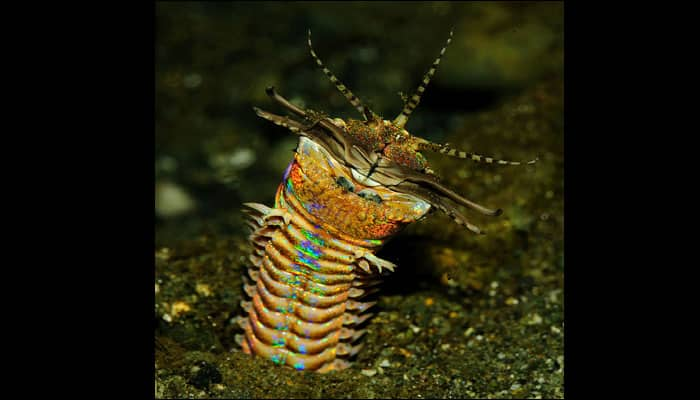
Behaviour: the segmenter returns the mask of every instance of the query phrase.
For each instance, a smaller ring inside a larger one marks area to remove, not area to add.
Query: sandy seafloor
[[[156,25],[156,166],[155,396],[159,398],[563,398],[563,222],[563,6],[559,3],[410,3],[250,3],[216,4],[158,3]],[[272,205],[274,193],[297,141],[294,135],[255,116],[252,106],[284,114],[263,92],[270,85],[297,104],[343,118],[359,116],[314,64],[306,46],[306,29],[312,29],[315,49],[330,69],[376,112],[391,120],[403,107],[398,92],[412,93],[445,41],[452,25],[455,37],[407,128],[411,133],[465,150],[515,161],[540,157],[535,167],[499,167],[431,154],[425,155],[444,183],[476,202],[505,211],[500,217],[487,217],[465,210],[467,216],[488,234],[476,236],[438,212],[414,224],[392,240],[378,255],[400,266],[385,282],[363,340],[365,346],[351,369],[323,375],[283,368],[242,353],[233,340],[240,331],[231,318],[241,313],[242,277],[249,249],[240,204],[249,201]]]

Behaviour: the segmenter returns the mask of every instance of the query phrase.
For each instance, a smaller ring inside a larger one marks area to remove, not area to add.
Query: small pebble
[[[527,323],[529,324],[527,325],[537,325],[542,323],[543,321],[542,317],[537,313],[536,313],[532,315],[531,316]]]
[[[219,383],[213,385],[213,389],[217,391],[223,391],[225,388],[225,386]]]
[[[183,187],[171,182],[157,182],[155,189],[155,211],[158,216],[165,218],[173,217],[184,214],[195,208],[195,203],[193,198],[187,193]]]
[[[382,367],[387,368],[391,366],[390,362],[386,359],[385,359],[381,362],[380,367]]]
[[[166,247],[163,247],[156,252],[156,258],[161,260],[166,261],[170,258],[170,249]],[[157,283],[162,283],[162,280],[159,279]]]
[[[246,148],[239,148],[229,155],[228,162],[230,166],[240,170],[249,166],[254,162],[256,158],[256,154],[252,149]]]
[[[211,291],[209,285],[202,283],[197,283],[196,286],[195,291],[199,294],[203,296],[207,297],[211,295]]]
[[[191,307],[186,303],[182,301],[177,301],[171,305],[171,314],[176,317],[183,313],[187,312],[191,310]]]
[[[361,373],[366,376],[371,377],[373,376],[378,372],[374,369],[365,369],[361,370]]]

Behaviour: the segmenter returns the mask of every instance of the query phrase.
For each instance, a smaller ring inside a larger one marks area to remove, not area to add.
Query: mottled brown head
[[[430,172],[427,161],[419,151],[421,144],[428,143],[424,139],[411,135],[404,129],[395,125],[392,121],[377,119],[369,121],[364,121],[349,119],[344,127],[348,135],[368,152],[378,153],[399,165],[418,171],[426,173]],[[333,121],[342,127],[344,122]]]
[[[312,110],[302,110],[281,96],[271,87],[267,89],[268,95],[291,112],[305,119],[305,124],[255,108],[258,115],[311,140],[323,147],[335,161],[351,169],[354,182],[361,185],[381,185],[396,192],[412,195],[443,211],[458,223],[477,233],[481,233],[478,227],[471,225],[452,202],[474,209],[486,215],[500,215],[501,209],[493,210],[477,204],[463,197],[441,184],[421,152],[428,150],[456,157],[504,165],[518,165],[522,163],[496,159],[453,149],[446,145],[434,143],[410,134],[404,127],[413,111],[417,106],[444,53],[452,38],[452,31],[445,45],[413,95],[407,98],[401,113],[392,121],[382,119],[361,102],[322,62],[313,49],[309,30],[308,43],[312,57],[334,85],[363,116],[363,120],[331,118]],[[532,165],[536,160],[527,163]]]

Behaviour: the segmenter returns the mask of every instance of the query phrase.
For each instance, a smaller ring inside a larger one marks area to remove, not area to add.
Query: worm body
[[[375,251],[402,226],[422,216],[429,208],[429,204],[411,196],[379,188],[374,193],[382,198],[381,202],[356,194],[364,189],[347,187],[353,180],[351,171],[333,161],[323,148],[302,136],[294,159],[288,168],[277,191],[274,209],[258,204],[247,204],[253,229],[250,239],[254,247],[249,275],[254,283],[246,284],[245,290],[253,299],[243,305],[249,316],[241,321],[246,334],[242,343],[243,351],[265,357],[278,364],[284,364],[299,370],[316,370],[320,372],[346,368],[349,364],[347,358],[355,355],[361,346],[354,344],[365,331],[355,328],[371,315],[364,312],[375,303],[359,301],[379,283],[378,274],[386,270],[394,270],[394,264],[374,256]]]

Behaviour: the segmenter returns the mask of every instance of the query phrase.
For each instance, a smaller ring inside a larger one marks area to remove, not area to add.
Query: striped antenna
[[[445,45],[442,49],[439,55],[432,65],[428,72],[424,75],[423,80],[412,97],[409,98],[400,114],[396,118],[393,122],[398,128],[403,128],[407,122],[410,115],[420,102],[420,99],[437,68],[447,48],[451,42],[453,34],[453,30],[451,30],[449,36]]]
[[[533,165],[538,161],[538,157],[532,160],[525,162],[502,160],[487,156],[457,150],[449,146],[449,144],[438,144],[426,141],[417,146],[419,150],[429,150],[457,158],[468,159],[478,162],[484,162],[489,164],[508,165]]]
[[[323,72],[327,75],[331,82],[363,116],[365,120],[373,120],[373,113],[369,108],[363,105],[359,98],[354,95],[328,68],[326,68],[313,49],[311,38],[311,32],[309,29],[308,34],[308,43],[311,55],[314,59],[318,66],[322,68]]]

